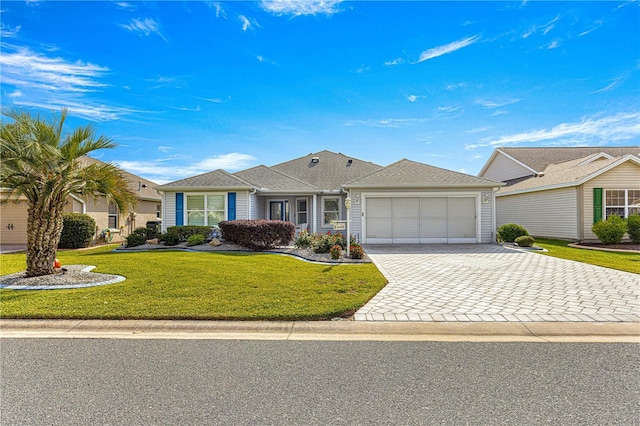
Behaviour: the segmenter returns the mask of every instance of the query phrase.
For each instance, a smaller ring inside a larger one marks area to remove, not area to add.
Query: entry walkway
[[[503,247],[499,245],[478,244],[439,245],[370,245],[365,247],[366,252],[389,281],[388,285],[354,315],[356,321],[499,322],[640,322],[640,275]]]

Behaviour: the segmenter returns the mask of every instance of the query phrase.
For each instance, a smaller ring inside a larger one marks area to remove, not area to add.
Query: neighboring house
[[[614,213],[624,218],[635,212],[640,212],[640,146],[625,147],[497,148],[479,173],[480,177],[501,181],[507,184],[496,193],[497,225],[508,223],[517,223],[524,226],[533,236],[550,237],[579,240],[594,240],[598,238],[590,231],[594,223]]]
[[[131,190],[137,195],[138,201],[134,211],[125,213],[119,211],[116,205],[108,202],[105,197],[82,199],[74,196],[70,196],[64,212],[86,213],[96,221],[96,240],[105,229],[110,229],[110,234],[113,242],[120,242],[137,227],[145,227],[148,221],[161,221],[161,197],[155,188],[158,184],[122,170]],[[24,245],[27,240],[26,232],[27,226],[27,204],[24,198],[8,198],[9,192],[5,190],[0,190],[0,243]],[[100,161],[89,157],[83,157],[82,161],[88,164]]]
[[[234,173],[218,170],[163,185],[156,188],[163,194],[163,229],[175,225],[203,225],[214,226],[222,220],[247,219],[265,219],[290,221],[312,232],[324,233],[333,231],[333,221],[346,220],[345,198],[351,197],[351,232],[361,243],[418,243],[447,242],[490,243],[494,241],[495,220],[493,194],[503,183],[438,168],[407,160],[401,160],[386,167],[329,151],[322,151],[269,167],[263,165]]]

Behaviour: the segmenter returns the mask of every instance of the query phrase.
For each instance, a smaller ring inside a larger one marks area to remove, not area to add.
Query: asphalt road
[[[0,425],[344,425],[503,424],[546,424],[563,425],[640,424],[640,345],[631,344],[386,342],[172,340],[46,339],[0,339],[1,371]]]

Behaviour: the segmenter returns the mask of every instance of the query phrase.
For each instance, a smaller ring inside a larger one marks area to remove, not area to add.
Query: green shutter
[[[593,188],[593,210],[594,224],[601,220],[602,220],[603,204],[603,188]]]

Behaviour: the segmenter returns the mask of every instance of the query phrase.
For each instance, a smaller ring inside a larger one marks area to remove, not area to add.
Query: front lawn
[[[159,319],[273,320],[322,319],[350,315],[372,298],[387,282],[373,264],[329,265],[313,264],[283,255],[243,253],[208,253],[173,251],[112,253],[113,246],[86,251],[62,251],[58,256],[63,265],[80,264],[98,266],[93,272],[123,275],[126,281],[103,286],[69,290],[0,290],[0,318]],[[1,275],[25,271],[25,253],[0,255]]]
[[[640,254],[634,253],[610,252],[595,250],[573,248],[567,246],[569,242],[561,240],[537,238],[534,244],[550,251],[543,254],[555,257],[572,260],[634,273],[640,273]]]

